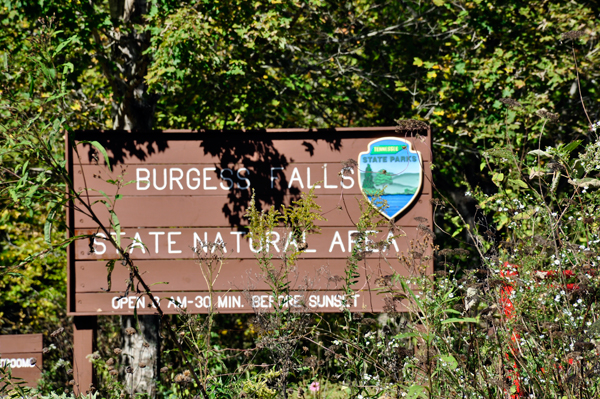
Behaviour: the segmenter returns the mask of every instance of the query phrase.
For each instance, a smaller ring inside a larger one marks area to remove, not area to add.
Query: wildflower
[[[559,119],[559,115],[554,113],[552,113],[544,109],[541,109],[536,112],[536,113],[539,117],[550,120],[551,121],[555,121]]]
[[[51,333],[50,335],[53,339],[54,338],[56,337],[64,332],[64,329],[65,328],[61,327]]]
[[[319,391],[320,390],[320,386],[319,382],[315,381],[311,383],[309,387],[310,391],[315,392]]]
[[[513,99],[509,98],[501,98],[499,101],[504,104],[508,106],[510,108],[521,107],[522,105],[517,101]]]
[[[561,39],[564,40],[575,40],[579,38],[585,34],[585,32],[583,31],[570,31],[561,34]]]

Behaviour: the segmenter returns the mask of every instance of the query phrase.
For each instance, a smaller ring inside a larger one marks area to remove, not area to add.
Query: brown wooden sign
[[[339,311],[343,303],[352,311],[381,311],[392,300],[381,293],[383,279],[387,288],[395,283],[389,277],[396,274],[408,276],[423,268],[431,271],[431,137],[428,131],[399,131],[391,127],[313,131],[296,129],[254,132],[155,132],[146,134],[117,132],[79,132],[68,149],[68,163],[75,187],[92,207],[97,218],[107,227],[114,218],[106,201],[113,202],[120,226],[118,233],[122,244],[149,284],[154,284],[155,294],[165,312],[206,313],[212,304],[221,313],[251,312],[270,309],[274,304],[326,312]],[[76,241],[69,250],[69,315],[153,313],[150,300],[134,292],[124,292],[129,274],[119,261],[120,255],[110,244],[91,215],[79,211],[75,203],[69,214],[69,224],[74,234],[91,238]],[[269,298],[268,284],[256,258],[262,251],[269,251],[277,268],[286,253],[299,245],[297,235],[283,227],[274,229],[262,245],[249,238],[246,215],[253,193],[260,209],[289,205],[312,188],[324,220],[318,222],[320,234],[303,234],[301,256],[288,276],[291,291],[286,298]],[[346,262],[356,244],[357,225],[362,209],[377,205],[381,199],[386,199],[379,216],[387,222],[367,235],[373,248],[367,248],[360,264],[360,277],[353,287],[355,295],[346,298],[342,293]],[[199,258],[210,256],[214,242],[222,243],[222,264],[210,294]],[[116,259],[109,292],[106,263]],[[92,140],[106,149],[110,170],[102,153]],[[418,254],[411,263],[406,261],[406,255]]]
[[[22,335],[0,335],[0,369],[5,368],[10,368],[13,382],[17,383],[19,378],[26,382],[26,386],[36,387],[38,381],[41,377],[42,365],[43,334],[24,334]]]

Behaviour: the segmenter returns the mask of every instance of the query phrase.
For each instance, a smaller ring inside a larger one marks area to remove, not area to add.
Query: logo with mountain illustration
[[[399,138],[387,137],[370,142],[366,152],[360,152],[358,166],[360,172],[359,183],[363,193],[370,203],[377,207],[380,212],[389,219],[393,219],[409,206],[417,197],[422,185],[423,176],[422,167],[422,158],[420,153],[412,149],[410,142]]]

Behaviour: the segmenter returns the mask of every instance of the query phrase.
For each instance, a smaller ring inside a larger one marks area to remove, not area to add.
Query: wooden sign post
[[[361,206],[380,206],[381,216],[396,228],[370,232],[369,240],[387,243],[385,248],[372,249],[362,262],[361,276],[352,298],[346,298],[350,311],[383,312],[387,298],[370,290],[377,278],[394,274],[410,275],[412,271],[399,260],[401,256],[415,250],[415,246],[432,227],[431,136],[429,131],[399,130],[394,127],[379,128],[351,128],[324,130],[284,129],[250,132],[162,132],[144,133],[104,132],[78,132],[68,150],[68,163],[75,187],[92,207],[99,221],[107,227],[118,218],[119,229],[109,234],[119,237],[130,258],[143,274],[148,284],[158,283],[153,294],[165,313],[176,313],[181,306],[189,313],[207,313],[213,304],[218,313],[248,313],[272,308],[272,301],[256,257],[261,248],[248,237],[246,214],[253,194],[262,209],[289,204],[313,188],[324,220],[318,223],[322,234],[302,236],[306,243],[290,285],[289,306],[303,307],[316,312],[339,312],[342,301],[340,280],[353,247]],[[69,291],[68,314],[76,316],[155,314],[150,299],[133,292],[123,292],[129,275],[118,252],[111,246],[91,215],[77,211],[81,204],[74,203],[68,218],[69,225],[75,235],[87,235],[91,239],[74,242],[69,251]],[[222,270],[210,293],[197,261],[197,253],[209,253],[209,242],[222,242],[224,254]],[[298,246],[297,238],[283,228],[273,230],[267,246],[275,260],[292,245]],[[432,272],[431,250],[423,247],[421,264]],[[107,263],[115,261],[110,290],[107,281]],[[107,159],[92,141],[106,149]]]
[[[29,387],[36,387],[38,381],[41,377],[42,366],[43,334],[24,334],[22,335],[0,335],[0,367],[10,367],[12,377],[20,378],[24,380]]]

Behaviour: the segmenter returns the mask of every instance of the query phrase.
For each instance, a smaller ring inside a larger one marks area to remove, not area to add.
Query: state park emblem
[[[409,141],[400,138],[386,137],[370,142],[367,151],[361,152],[359,156],[358,167],[360,175],[359,184],[362,192],[370,203],[376,207],[384,216],[391,220],[395,218],[412,204],[419,194],[423,182],[422,159],[420,152],[414,150]]]

